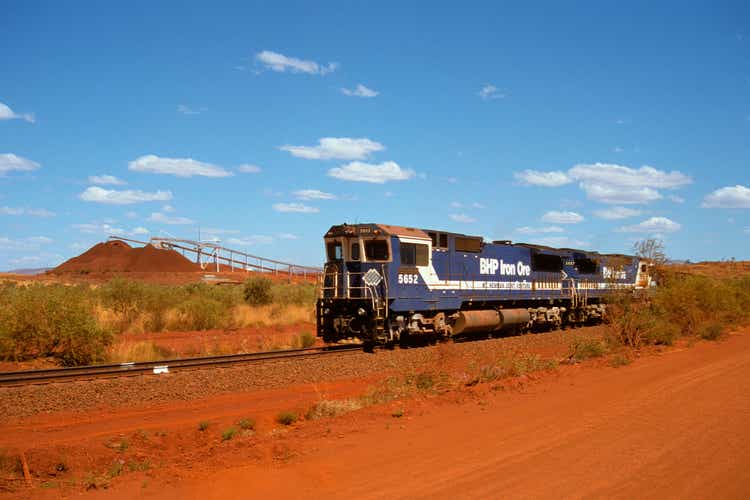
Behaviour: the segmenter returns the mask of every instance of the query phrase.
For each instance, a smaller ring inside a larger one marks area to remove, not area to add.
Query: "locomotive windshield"
[[[379,239],[374,240],[368,240],[364,242],[365,254],[368,261],[387,261],[389,258],[389,250],[387,241]]]
[[[341,242],[336,241],[334,242],[329,242],[327,245],[327,253],[329,261],[339,260],[343,260],[343,253],[342,246]]]

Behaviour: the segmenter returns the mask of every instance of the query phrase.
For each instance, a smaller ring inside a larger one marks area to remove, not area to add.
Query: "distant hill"
[[[16,269],[4,272],[8,274],[29,275],[35,275],[44,273],[52,268],[47,267],[43,268],[32,268]]]

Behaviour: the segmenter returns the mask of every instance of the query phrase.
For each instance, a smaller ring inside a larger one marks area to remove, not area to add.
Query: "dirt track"
[[[520,392],[485,392],[480,399],[460,404],[438,404],[423,410],[424,415],[398,419],[386,415],[365,419],[342,418],[343,432],[334,437],[322,435],[305,443],[312,451],[280,466],[254,463],[215,472],[162,489],[140,490],[141,494],[157,494],[160,498],[301,497],[373,498],[560,497],[748,498],[750,491],[750,334],[748,330],[721,343],[707,343],[650,357],[623,368],[587,367],[533,384]],[[136,490],[127,488],[102,493],[116,496],[133,494]]]

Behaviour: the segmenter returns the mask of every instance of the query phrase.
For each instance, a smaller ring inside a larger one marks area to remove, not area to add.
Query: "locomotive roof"
[[[424,229],[394,225],[370,223],[356,224],[346,224],[335,225],[330,228],[325,236],[381,235],[404,236],[415,238],[430,239],[428,232],[438,232],[466,238],[475,238],[485,240],[480,236],[473,236],[454,232],[429,229]],[[626,258],[631,259],[635,256],[620,254],[604,254],[594,251],[580,249],[566,248],[557,248],[539,244],[526,243],[520,242],[506,242],[496,244],[506,244],[553,252],[574,252],[594,256],[621,258]]]

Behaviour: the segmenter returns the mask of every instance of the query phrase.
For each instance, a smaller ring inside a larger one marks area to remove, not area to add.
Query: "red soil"
[[[97,244],[79,256],[70,259],[51,271],[55,274],[66,273],[127,271],[128,272],[193,272],[201,270],[199,266],[173,250],[161,250],[149,245],[133,248],[123,241],[115,240]]]
[[[145,472],[129,472],[112,479],[110,489],[92,492],[105,497],[204,498],[479,498],[490,497],[747,498],[750,493],[750,397],[750,328],[717,343],[700,342],[692,348],[676,348],[638,359],[631,365],[614,369],[599,361],[561,368],[558,372],[501,385],[486,384],[436,397],[399,401],[350,413],[340,417],[280,427],[272,420],[279,410],[303,410],[320,397],[339,398],[359,393],[369,382],[364,379],[217,396],[188,402],[160,402],[138,408],[40,415],[0,425],[4,448],[26,450],[33,473],[46,464],[53,482],[56,464],[101,466],[103,460],[137,464],[149,457],[152,467]],[[257,431],[222,443],[221,431],[247,415],[257,419]],[[40,488],[38,478],[33,496],[59,497],[64,491]],[[196,427],[199,421],[211,422],[208,430],[201,432]],[[405,409],[402,419],[391,416],[397,407]],[[19,496],[33,493],[21,488]]]

